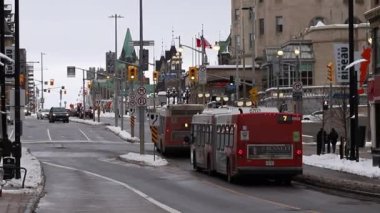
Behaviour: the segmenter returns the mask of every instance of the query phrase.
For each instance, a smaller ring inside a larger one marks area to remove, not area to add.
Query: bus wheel
[[[226,170],[227,174],[227,180],[229,183],[233,183],[234,180],[232,176],[232,173],[230,165],[229,160],[227,160]]]

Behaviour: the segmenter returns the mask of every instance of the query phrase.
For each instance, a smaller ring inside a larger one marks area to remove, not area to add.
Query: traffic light
[[[24,74],[20,74],[19,77],[19,83],[22,88],[26,87],[25,86],[25,78]]]
[[[328,110],[328,102],[325,100],[323,103],[323,110]]]
[[[50,86],[54,86],[54,79],[50,79],[49,84]]]
[[[333,80],[334,70],[334,66],[332,62],[329,62],[327,65],[327,78],[331,83]]]
[[[234,85],[234,78],[235,77],[231,76],[229,78],[229,83],[231,86]]]
[[[133,81],[137,80],[137,67],[133,66],[128,66],[128,79],[129,81]]]
[[[195,67],[190,67],[189,72],[189,76],[191,81],[197,81],[198,69]]]
[[[158,81],[158,71],[153,71],[153,81],[156,82]]]

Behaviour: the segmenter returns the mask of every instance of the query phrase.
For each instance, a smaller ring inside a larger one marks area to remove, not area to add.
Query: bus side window
[[[233,125],[230,125],[229,130],[229,142],[228,146],[231,147],[232,147],[234,143],[233,144],[234,136],[235,129]]]
[[[221,150],[225,150],[224,149],[226,145],[227,140],[226,139],[226,126],[224,125],[222,125],[222,135],[221,133],[222,137]]]
[[[221,126],[219,125],[216,126],[216,130],[217,136],[216,135],[217,146],[217,150],[220,150],[221,144]]]
[[[210,127],[211,129],[210,125],[207,125],[206,128],[206,139],[205,143],[208,144],[210,144],[211,137],[210,139],[211,135]]]
[[[200,136],[201,140],[200,145],[203,147],[205,143],[205,124],[201,124],[201,135]]]

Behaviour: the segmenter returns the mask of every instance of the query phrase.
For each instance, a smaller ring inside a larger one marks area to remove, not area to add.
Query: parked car
[[[316,121],[321,122],[323,118],[323,112],[321,109],[320,111],[316,111],[308,115],[303,115],[303,120]]]
[[[83,115],[84,116],[88,118],[93,119],[93,115],[94,117],[92,108],[91,106],[88,110],[87,108],[83,114],[83,108],[79,113],[79,118],[83,119]]]
[[[44,118],[48,119],[49,117],[49,111],[51,110],[47,109],[40,109],[37,113],[37,119],[46,119]]]
[[[65,122],[69,123],[69,115],[66,110],[65,108],[61,107],[51,107],[50,111],[49,112],[49,123],[52,123],[59,120]]]

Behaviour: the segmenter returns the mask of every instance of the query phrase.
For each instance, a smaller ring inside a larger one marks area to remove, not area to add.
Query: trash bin
[[[8,180],[14,178],[15,174],[15,168],[14,170],[15,164],[15,158],[13,157],[4,157],[3,160],[4,175],[3,178],[4,180]]]
[[[358,147],[363,148],[365,146],[366,132],[366,126],[359,126],[358,138],[357,145]]]

